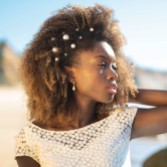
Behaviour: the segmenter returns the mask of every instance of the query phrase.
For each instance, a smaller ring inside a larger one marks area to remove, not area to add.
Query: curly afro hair
[[[96,109],[99,120],[108,115],[114,105],[124,106],[127,102],[130,95],[134,96],[137,90],[133,80],[133,69],[124,56],[121,50],[122,46],[125,44],[125,40],[118,27],[118,21],[113,18],[113,11],[100,5],[96,5],[92,7],[68,6],[58,11],[45,21],[40,30],[36,35],[25,51],[24,55],[22,58],[20,69],[21,73],[21,77],[28,97],[29,119],[35,121],[46,123],[56,116],[58,123],[63,117],[63,120],[68,119],[66,120],[72,119],[73,114],[75,114],[75,102],[73,98],[73,93],[71,89],[71,85],[67,78],[64,70],[64,66],[72,66],[75,62],[78,51],[92,49],[95,43],[99,41],[107,41],[112,47],[116,55],[118,70],[118,92],[112,104],[103,104],[97,103]],[[55,61],[55,58],[58,58],[59,61]]]

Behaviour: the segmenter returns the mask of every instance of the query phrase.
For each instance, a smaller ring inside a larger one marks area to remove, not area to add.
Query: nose
[[[117,69],[111,64],[108,70],[107,75],[107,80],[117,80],[118,78],[118,76]]]

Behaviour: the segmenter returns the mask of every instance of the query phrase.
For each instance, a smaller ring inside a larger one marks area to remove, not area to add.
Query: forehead
[[[100,41],[102,42],[96,42],[93,47],[94,48],[84,51],[82,51],[79,55],[81,61],[87,61],[91,59],[95,59],[101,57],[103,57],[107,59],[112,61],[116,61],[116,59],[114,51],[112,47],[105,41]]]
[[[114,59],[115,59],[115,54],[113,48],[110,46],[112,45],[110,45],[106,42],[104,41],[100,41],[102,42],[97,42],[95,45],[94,49],[93,49],[95,53],[96,51],[97,55],[103,55],[109,58]]]

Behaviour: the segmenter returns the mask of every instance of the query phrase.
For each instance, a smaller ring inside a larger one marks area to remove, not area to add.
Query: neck
[[[94,122],[95,120],[95,102],[93,102],[89,100],[82,98],[76,97],[77,105],[76,110],[77,110],[76,114],[77,112],[75,119],[73,123],[74,123],[74,125],[76,128],[83,127]]]
[[[37,125],[46,129],[53,130],[66,130],[77,129],[83,127],[92,123],[96,121],[95,105],[96,103],[89,100],[87,100],[83,98],[76,97],[76,114],[73,119],[73,120],[69,122],[67,121],[62,121],[62,119],[57,119],[57,117],[55,122],[55,118],[53,118],[53,120],[49,121],[51,122],[45,125],[41,125],[38,123],[36,123]],[[56,122],[56,124],[54,123]]]

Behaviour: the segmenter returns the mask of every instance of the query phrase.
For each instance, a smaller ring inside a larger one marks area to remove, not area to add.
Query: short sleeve
[[[137,112],[138,108],[133,106],[129,106],[125,109],[126,117],[127,117],[127,121],[128,121],[130,126],[132,126],[133,122]]]
[[[132,127],[132,125],[138,109],[136,107],[132,106],[128,106],[126,107],[125,107],[123,111],[119,109],[115,112],[117,112],[117,115],[115,119],[117,120],[117,127],[120,131],[124,137],[128,137],[129,135],[129,138],[131,133]],[[121,130],[122,128],[122,132]]]
[[[37,153],[32,146],[30,146],[28,139],[26,133],[24,129],[22,129],[16,137],[15,140],[15,155],[14,155],[16,159],[16,157],[27,156],[32,158],[39,163],[39,159],[37,155]]]

